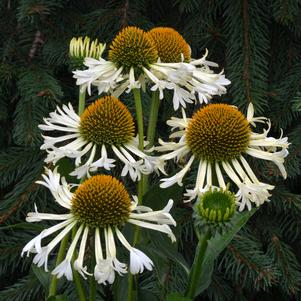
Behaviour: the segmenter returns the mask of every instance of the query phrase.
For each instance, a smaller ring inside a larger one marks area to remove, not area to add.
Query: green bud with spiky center
[[[214,188],[209,190],[202,195],[201,196],[197,205],[197,214],[208,222],[213,223],[217,223],[226,222],[230,220],[233,215],[235,211],[235,205],[236,199],[235,195],[226,189],[226,190]]]

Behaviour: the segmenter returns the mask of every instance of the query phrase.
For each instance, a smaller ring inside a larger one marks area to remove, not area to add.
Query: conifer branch
[[[251,89],[250,76],[249,72],[250,64],[250,59],[251,59],[250,55],[249,34],[249,14],[248,10],[249,10],[248,0],[243,0],[243,8],[242,6],[243,12],[243,33],[244,49],[243,47],[244,54],[244,58],[243,77],[244,83],[246,96],[247,100],[248,103],[252,102]]]

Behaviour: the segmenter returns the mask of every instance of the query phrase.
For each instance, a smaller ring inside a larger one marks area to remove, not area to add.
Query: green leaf
[[[258,210],[255,208],[250,211],[243,212],[235,214],[232,221],[232,227],[226,232],[222,235],[218,233],[208,241],[208,243],[203,262],[202,267],[201,274],[195,296],[199,295],[202,292],[209,286],[211,282],[211,278],[214,266],[214,262],[219,255],[226,247],[230,243],[233,238],[238,232],[247,222],[252,215]]]
[[[43,269],[39,267],[34,264],[32,264],[31,268],[33,272],[39,281],[42,285],[45,290],[48,290],[50,279],[49,273],[45,272],[44,269]]]
[[[191,301],[193,300],[187,297],[184,297],[179,294],[175,293],[170,293],[172,294],[167,295],[166,301]]]
[[[176,243],[172,243],[169,238],[165,235],[163,235],[160,233],[156,233],[153,231],[149,231],[150,243],[149,247],[148,245],[147,247],[147,251],[148,250],[154,254],[156,254],[163,258],[168,258],[172,260],[181,266],[185,271],[188,276],[189,273],[189,269],[186,262],[181,253],[178,252]]]
[[[157,296],[153,294],[149,291],[144,289],[139,289],[138,292],[138,299],[136,300],[151,301],[157,301],[159,300]]]
[[[149,206],[154,210],[161,210],[167,203],[169,199],[173,200],[175,204],[181,202],[182,202],[183,192],[183,187],[176,185],[174,185],[165,189],[160,188],[159,184],[155,184],[157,185],[152,186],[146,193],[143,198],[143,204],[147,206]]]

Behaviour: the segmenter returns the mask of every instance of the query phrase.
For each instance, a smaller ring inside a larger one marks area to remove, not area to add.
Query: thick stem
[[[185,296],[194,299],[199,280],[199,278],[201,275],[202,264],[206,250],[208,241],[211,235],[210,231],[208,230],[204,235],[204,236],[199,239],[199,241],[196,252],[195,257],[190,274],[189,278],[189,282],[187,290]]]
[[[96,299],[96,281],[94,277],[92,275],[89,279],[89,289],[90,293],[89,297],[89,301],[95,301]]]
[[[133,92],[135,104],[136,114],[137,123],[139,140],[139,146],[138,144],[139,149],[143,151],[144,147],[144,139],[143,120],[143,114],[142,107],[141,94],[139,89],[134,89]]]
[[[80,116],[83,112],[85,108],[85,103],[86,89],[82,87],[79,88],[79,93],[78,110],[78,115]]]
[[[89,279],[89,301],[96,301],[96,281],[92,274],[91,278],[90,276]],[[94,257],[93,256],[90,260],[91,264],[91,269],[92,267],[93,271],[96,264],[96,261]],[[94,248],[94,240],[91,239],[90,242],[90,249],[93,250]]]
[[[139,142],[138,146],[139,150],[143,151],[144,149],[144,138],[143,119],[143,115],[141,98],[141,94],[139,89],[134,89],[133,92],[135,104],[136,111],[136,115],[138,131],[138,136]],[[138,183],[138,198],[139,204],[141,204],[144,191],[143,190],[143,176],[142,178]]]
[[[79,300],[82,301],[86,301],[85,293],[83,288],[82,285],[80,277],[78,272],[72,268],[73,273],[73,276],[75,285]],[[80,87],[79,90],[78,110],[78,114],[80,117],[85,108],[85,104],[86,88]],[[72,237],[74,240],[74,238],[76,234],[76,227],[73,227],[72,232]],[[73,255],[72,262],[72,267],[76,256],[76,251]],[[83,180],[82,178],[80,182],[84,181]]]
[[[159,91],[156,91],[152,92],[152,99],[150,111],[149,118],[147,133],[147,141],[149,142],[147,146],[147,149],[149,149],[154,145],[154,141],[156,133],[158,116],[160,104],[159,93]],[[142,175],[143,190],[144,194],[148,189],[149,183],[149,176],[147,175]]]
[[[57,266],[63,261],[67,245],[69,237],[68,233],[62,240],[60,244],[60,245],[56,261],[56,266]],[[49,292],[48,296],[56,296],[58,277],[57,279],[56,275],[53,275],[51,278],[51,282],[49,288]]]
[[[156,131],[158,116],[159,108],[160,106],[159,91],[156,91],[152,92],[152,99],[149,118],[148,124],[147,137],[147,141],[149,142],[148,147],[149,148],[151,148],[154,144],[154,142]]]
[[[142,152],[144,149],[144,136],[143,119],[143,115],[141,98],[141,94],[139,89],[134,89],[133,92],[135,104],[136,114],[138,132],[138,136],[139,142],[138,147]],[[133,276],[130,272],[128,275],[128,290],[127,301],[131,301],[135,299],[134,297],[133,286]],[[139,204],[142,204],[142,200],[144,192],[144,183],[145,181],[143,175],[138,183],[138,198]],[[136,226],[134,231],[134,235],[133,244],[134,246],[139,241],[140,235],[140,228]]]
[[[86,301],[85,293],[82,285],[79,273],[73,268],[74,264],[74,261],[77,254],[76,253],[78,252],[74,252],[72,260],[72,268],[74,281],[76,289],[78,296],[78,300],[81,301]],[[73,227],[72,232],[72,238],[73,240],[75,236],[77,231],[77,227]]]

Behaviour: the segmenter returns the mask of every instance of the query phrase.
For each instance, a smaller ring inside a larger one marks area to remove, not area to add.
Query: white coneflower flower
[[[130,273],[142,273],[144,269],[152,270],[153,264],[152,260],[141,251],[131,246],[120,230],[125,223],[131,224],[165,233],[175,242],[175,237],[171,230],[169,225],[177,225],[169,212],[173,204],[171,199],[161,211],[154,211],[150,208],[145,206],[139,206],[135,195],[132,201],[123,184],[114,177],[107,175],[96,175],[86,180],[76,188],[75,192],[71,192],[69,188],[74,186],[69,184],[55,171],[47,170],[47,175],[43,175],[44,180],[36,183],[46,186],[51,192],[57,203],[69,211],[65,214],[39,213],[35,207],[35,212],[28,213],[26,222],[36,222],[44,220],[60,221],[55,225],[44,230],[36,237],[29,241],[23,249],[22,254],[36,253],[33,262],[40,266],[44,265],[45,270],[47,270],[48,257],[51,252],[72,229],[76,227],[76,233],[69,247],[64,260],[51,272],[59,277],[64,275],[69,280],[73,279],[72,272],[72,258],[76,249],[78,248],[78,255],[73,266],[82,276],[91,275],[84,264],[86,244],[89,236],[94,236],[95,257],[96,263],[93,273],[96,280],[100,283],[113,283],[116,271],[120,275],[127,272],[127,265],[118,261],[117,256],[115,237],[130,253]],[[56,236],[46,245],[42,246],[42,240],[56,232]]]
[[[226,187],[224,173],[234,182],[238,189],[236,196],[240,211],[247,207],[250,211],[252,202],[257,206],[265,202],[270,195],[269,191],[275,187],[259,181],[244,157],[247,154],[253,157],[271,161],[275,163],[279,168],[283,177],[287,176],[283,163],[288,153],[288,146],[287,137],[281,137],[278,139],[268,136],[270,128],[270,121],[263,117],[253,118],[254,111],[252,103],[248,108],[247,119],[236,107],[225,104],[209,104],[196,112],[191,119],[186,117],[183,110],[183,118],[173,118],[166,123],[173,128],[180,128],[169,137],[174,138],[179,138],[179,142],[160,142],[161,146],[155,148],[160,151],[172,151],[160,157],[163,161],[173,159],[179,160],[189,154],[192,154],[187,163],[181,171],[169,178],[162,179],[161,187],[165,188],[177,183],[182,186],[182,180],[195,160],[199,161],[199,165],[194,189],[185,191],[189,201],[206,191],[212,186],[218,186],[225,190]],[[254,125],[257,122],[265,122],[266,120],[268,124],[268,128],[261,133],[255,133],[251,131],[250,124]],[[216,178],[218,183],[213,183],[213,178]]]
[[[152,85],[151,90],[156,92],[158,89],[160,99],[164,98],[163,91],[167,89],[174,91],[173,104],[175,111],[181,106],[186,107],[186,103],[191,103],[196,100],[201,103],[211,98],[211,95],[219,95],[226,92],[225,85],[229,85],[230,81],[226,79],[222,73],[216,74],[209,68],[210,66],[217,67],[218,65],[212,62],[206,61],[207,52],[201,59],[195,60],[191,60],[190,53],[190,47],[179,33],[171,28],[155,28],[149,32],[145,32],[137,27],[127,27],[120,31],[111,43],[108,55],[108,60],[101,58],[98,60],[87,57],[84,64],[89,68],[83,71],[79,70],[74,72],[74,77],[78,80],[76,84],[88,89],[88,93],[91,94],[91,85],[97,86],[99,94],[109,92],[116,96],[118,96],[126,90],[127,92],[145,85],[145,81]]]
[[[70,103],[68,106],[64,105],[61,110],[58,106],[57,111],[50,113],[50,117],[44,119],[45,124],[39,125],[39,128],[46,132],[52,132],[56,134],[61,131],[63,134],[59,136],[43,136],[44,142],[40,149],[44,149],[49,153],[44,162],[55,162],[64,157],[75,158],[76,169],[70,174],[81,178],[87,175],[90,176],[89,172],[102,168],[109,170],[114,166],[115,159],[107,157],[109,148],[124,165],[121,176],[129,174],[134,181],[141,178],[141,173],[149,174],[157,168],[163,171],[163,167],[155,157],[151,157],[144,153],[138,149],[138,142],[134,135],[135,128],[134,121],[129,111],[125,105],[113,96],[106,96],[98,100],[87,107],[81,116],[77,116]],[[87,154],[88,156],[87,160],[82,164],[82,157]],[[137,161],[134,156],[139,158]],[[101,157],[97,157],[99,153]]]

